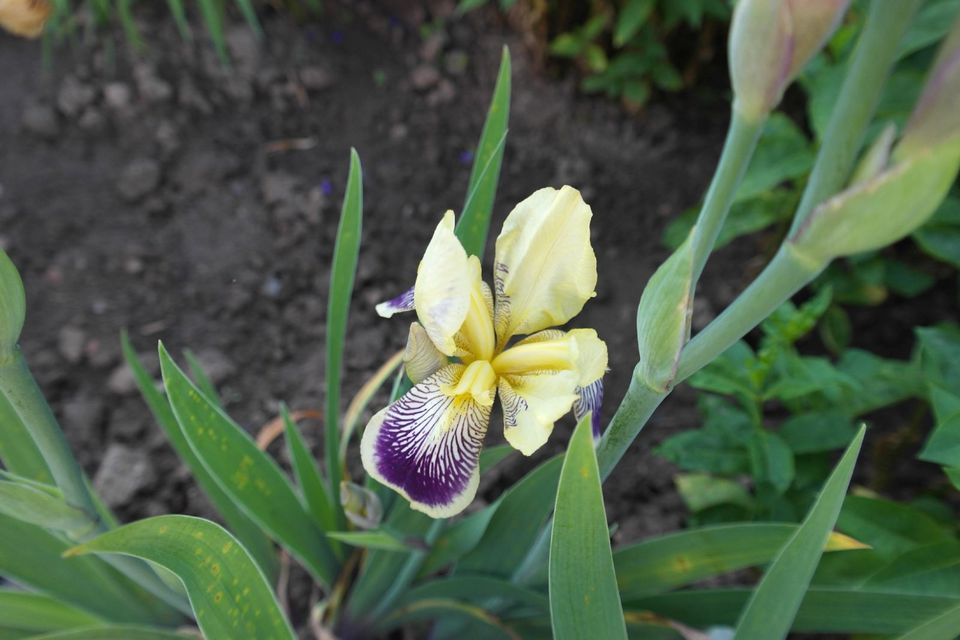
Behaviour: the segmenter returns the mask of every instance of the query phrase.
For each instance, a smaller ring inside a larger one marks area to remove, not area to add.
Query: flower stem
[[[846,183],[863,142],[867,128],[876,110],[886,79],[897,56],[899,42],[911,23],[912,16],[923,0],[899,0],[895,2],[872,2],[863,29],[856,46],[842,87],[824,134],[820,151],[792,223],[789,236],[793,235],[815,207],[840,190]]]
[[[797,253],[791,243],[785,243],[756,280],[719,316],[689,342],[682,352],[675,383],[679,383],[712,361],[766,318],[778,307],[818,275],[826,265],[814,262]]]
[[[631,382],[627,392],[597,446],[596,452],[601,479],[605,480],[633,442],[668,392],[659,392],[650,388],[635,374],[631,378]]]
[[[705,198],[694,229],[693,248],[693,273],[691,288],[695,287],[709,256],[712,251],[757,144],[766,121],[766,117],[753,121],[746,119],[736,111],[732,111],[731,120],[721,156]]]

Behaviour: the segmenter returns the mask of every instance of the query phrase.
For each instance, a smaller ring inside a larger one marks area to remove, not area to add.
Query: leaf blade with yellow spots
[[[318,580],[329,587],[337,576],[338,563],[322,531],[307,512],[288,480],[274,461],[258,448],[252,438],[191,382],[161,345],[160,360],[163,380],[174,415],[192,450],[223,491],[232,498],[241,509],[272,538],[289,550]]]
[[[295,637],[276,600],[264,575],[245,548],[227,531],[213,522],[191,516],[169,515],[145,519],[110,531],[67,551],[66,556],[90,554],[120,554],[136,557],[161,565],[176,575],[183,583],[201,631],[207,639],[249,637],[264,640],[290,640]]]
[[[549,558],[549,602],[554,638],[560,640],[590,637],[627,640],[626,628],[615,573],[603,500],[599,471],[593,444],[590,415],[581,419],[570,441],[561,472],[557,495]]]

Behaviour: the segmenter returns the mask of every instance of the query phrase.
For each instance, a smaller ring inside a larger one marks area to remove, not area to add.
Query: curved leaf
[[[158,628],[123,625],[78,629],[52,633],[36,636],[32,636],[27,640],[199,640],[199,635],[175,632]]]
[[[804,520],[779,553],[756,588],[738,623],[735,638],[745,639],[786,637],[796,615],[830,534],[839,514],[865,433],[865,427],[861,426],[860,430],[827,480],[820,494]]]
[[[324,535],[304,508],[289,482],[272,459],[258,449],[251,437],[196,388],[169,356],[164,347],[160,344],[160,362],[164,382],[175,417],[194,452],[220,486],[249,516],[289,550],[319,580],[330,586],[336,577],[337,562]]]
[[[49,596],[39,593],[6,589],[0,589],[0,627],[33,632],[49,632],[80,627],[96,626],[104,624],[103,619]]]
[[[554,636],[558,640],[595,637],[604,639],[627,638],[626,629],[617,586],[602,493],[600,477],[593,442],[589,414],[581,419],[570,440],[559,480],[549,556],[549,583],[550,611]]]
[[[290,640],[295,637],[279,606],[265,577],[250,555],[234,537],[216,523],[190,516],[170,515],[145,519],[108,532],[69,550],[66,555],[73,556],[91,553],[113,553],[133,556],[161,565],[176,575],[183,583],[202,633],[211,640],[246,637],[262,640]]]

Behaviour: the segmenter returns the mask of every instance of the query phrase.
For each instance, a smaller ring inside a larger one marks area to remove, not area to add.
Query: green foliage
[[[549,580],[550,610],[554,637],[560,639],[574,639],[594,636],[611,639],[627,637],[614,569],[599,473],[591,435],[590,416],[585,416],[579,423],[570,441],[560,476],[550,550]]]
[[[187,516],[158,516],[133,523],[104,534],[67,552],[68,556],[92,553],[132,555],[163,566],[175,574],[184,584],[201,631],[209,638],[254,637],[269,640],[291,639],[295,637],[264,576],[242,545],[225,530],[212,522]]]

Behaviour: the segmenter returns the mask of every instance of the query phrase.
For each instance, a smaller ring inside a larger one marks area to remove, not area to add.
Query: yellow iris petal
[[[459,241],[454,234],[454,213],[448,210],[443,219],[438,225],[419,265],[414,291],[414,303],[417,315],[426,333],[439,351],[448,356],[455,356],[457,349],[455,337],[463,324],[470,307],[471,271],[466,253]]]
[[[504,346],[511,336],[529,334],[550,327],[562,325],[580,312],[586,301],[594,295],[597,278],[596,258],[590,243],[589,224],[593,213],[576,189],[566,186],[559,190],[551,188],[540,189],[523,201],[510,213],[496,242],[495,276],[497,301],[495,319],[499,344]]]
[[[468,260],[468,269],[470,273],[470,280],[469,307],[463,324],[458,335],[455,339],[458,346],[458,351],[455,355],[462,358],[465,362],[475,360],[490,360],[493,355],[496,345],[491,308],[492,302],[489,287],[482,281],[480,260],[475,256],[470,256]]]
[[[403,358],[405,371],[407,375],[415,385],[448,364],[447,357],[437,349],[422,326],[414,321],[410,326],[407,343]]]
[[[605,342],[601,340],[594,329],[574,329],[565,334],[571,339],[575,341],[577,346],[577,359],[575,368],[579,376],[579,386],[584,387],[602,378],[608,367],[608,351]]]
[[[39,36],[42,32],[45,24],[52,13],[53,8],[49,0],[0,0],[0,25],[13,34],[25,37],[32,38]]]
[[[571,407],[578,397],[575,392],[577,385],[577,374],[572,371],[559,371],[530,375],[510,375],[499,377],[499,393],[504,415],[504,435],[508,443],[525,455],[531,455],[547,442],[557,420],[570,411]]]

